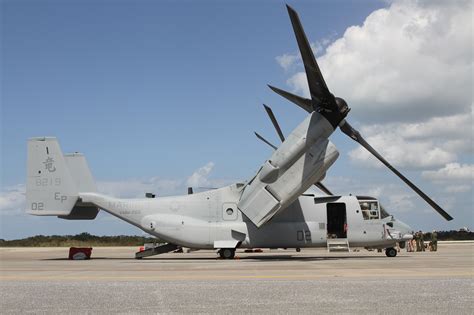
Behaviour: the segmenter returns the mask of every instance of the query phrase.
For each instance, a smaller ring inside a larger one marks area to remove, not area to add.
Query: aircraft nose
[[[402,236],[403,240],[409,240],[413,239],[413,235],[412,235],[411,231],[413,231],[411,227],[405,223],[399,220],[397,220],[397,227],[400,232],[400,233]]]

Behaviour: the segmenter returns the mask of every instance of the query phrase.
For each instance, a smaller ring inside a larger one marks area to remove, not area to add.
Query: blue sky
[[[277,137],[260,104],[265,103],[272,106],[286,135],[306,116],[304,112],[275,95],[266,87],[267,83],[305,94],[297,75],[303,70],[297,60],[297,49],[284,3],[279,1],[200,1],[3,1],[1,5],[2,23],[1,35],[2,71],[1,127],[2,137],[2,192],[4,200],[10,198],[1,217],[0,239],[32,235],[88,231],[100,234],[140,234],[139,230],[104,215],[92,222],[67,222],[54,218],[31,218],[17,210],[22,201],[12,202],[10,192],[20,190],[25,181],[26,139],[33,136],[58,136],[64,152],[79,151],[86,155],[94,176],[104,191],[120,195],[144,194],[140,189],[161,187],[159,194],[185,193],[184,189],[191,176],[201,169],[203,180],[196,182],[215,185],[250,178],[272,151],[253,136],[254,129],[278,144]],[[354,85],[337,77],[331,51],[341,50],[334,43],[344,37],[349,27],[362,24],[377,9],[393,10],[394,5],[406,5],[405,1],[342,1],[289,1],[299,13],[310,41],[320,48],[317,52],[327,66],[329,86],[343,92]],[[410,194],[394,176],[372,162],[364,163],[364,156],[350,140],[336,131],[332,138],[342,155],[331,170],[326,181],[342,193],[357,191],[353,185],[374,191],[383,184],[390,185],[381,194],[399,190],[404,198]],[[381,122],[396,130],[408,123],[428,123],[427,119],[452,117],[441,110],[435,115],[418,120],[401,116],[391,120],[386,117],[405,110],[402,103],[390,104],[382,100],[380,110],[362,107],[364,89],[360,88],[354,104],[346,94],[342,95],[353,108],[351,120],[360,127]],[[460,221],[449,225],[433,212],[399,212],[399,216],[408,223],[421,228],[457,228],[472,223],[472,179],[459,185],[460,197],[451,207],[463,207]],[[413,168],[405,161],[400,161],[401,168],[431,195],[439,193],[441,201],[445,197],[434,173],[421,177],[422,172],[442,170],[444,166],[431,164]],[[472,151],[449,156],[449,150],[444,147],[446,163],[472,166]],[[462,99],[454,114],[465,115],[472,103],[471,93],[471,104]],[[414,211],[421,204],[414,198],[408,197]],[[289,56],[289,64],[282,65],[281,56]],[[139,185],[127,191],[126,182]],[[398,204],[386,196],[385,203]],[[421,12],[434,9],[422,7]],[[428,141],[435,148],[436,142]]]

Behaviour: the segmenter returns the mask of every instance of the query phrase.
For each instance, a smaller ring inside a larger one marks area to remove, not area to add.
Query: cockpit
[[[390,215],[379,202],[379,201],[372,197],[362,196],[357,196],[360,206],[362,214],[364,220],[373,220],[382,219],[387,217],[390,216]]]
[[[357,200],[361,209],[356,211],[363,219],[367,226],[372,226],[379,231],[382,231],[385,240],[389,242],[399,242],[401,248],[403,248],[405,241],[412,239],[410,232],[412,229],[407,225],[401,221],[396,219],[386,211],[376,198],[368,196],[357,196]]]

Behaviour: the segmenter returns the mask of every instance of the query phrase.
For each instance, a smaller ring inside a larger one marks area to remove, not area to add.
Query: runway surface
[[[407,253],[403,250],[396,258],[388,258],[382,253],[365,251],[346,253],[329,253],[323,249],[303,249],[300,253],[290,250],[266,250],[262,253],[248,253],[238,252],[236,260],[218,260],[214,251],[202,251],[180,254],[168,254],[137,260],[133,259],[136,248],[94,248],[91,261],[70,261],[66,259],[69,248],[0,248],[0,308],[2,313],[255,313],[342,313],[377,314],[398,313],[474,314],[474,243],[440,243],[438,252]]]

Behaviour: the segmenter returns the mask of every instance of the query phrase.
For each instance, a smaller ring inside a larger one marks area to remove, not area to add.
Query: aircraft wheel
[[[219,253],[221,258],[226,259],[233,259],[235,255],[235,249],[231,248],[224,248],[219,251]]]
[[[397,255],[397,251],[396,249],[392,247],[393,248],[386,248],[385,253],[387,257],[395,257]]]

